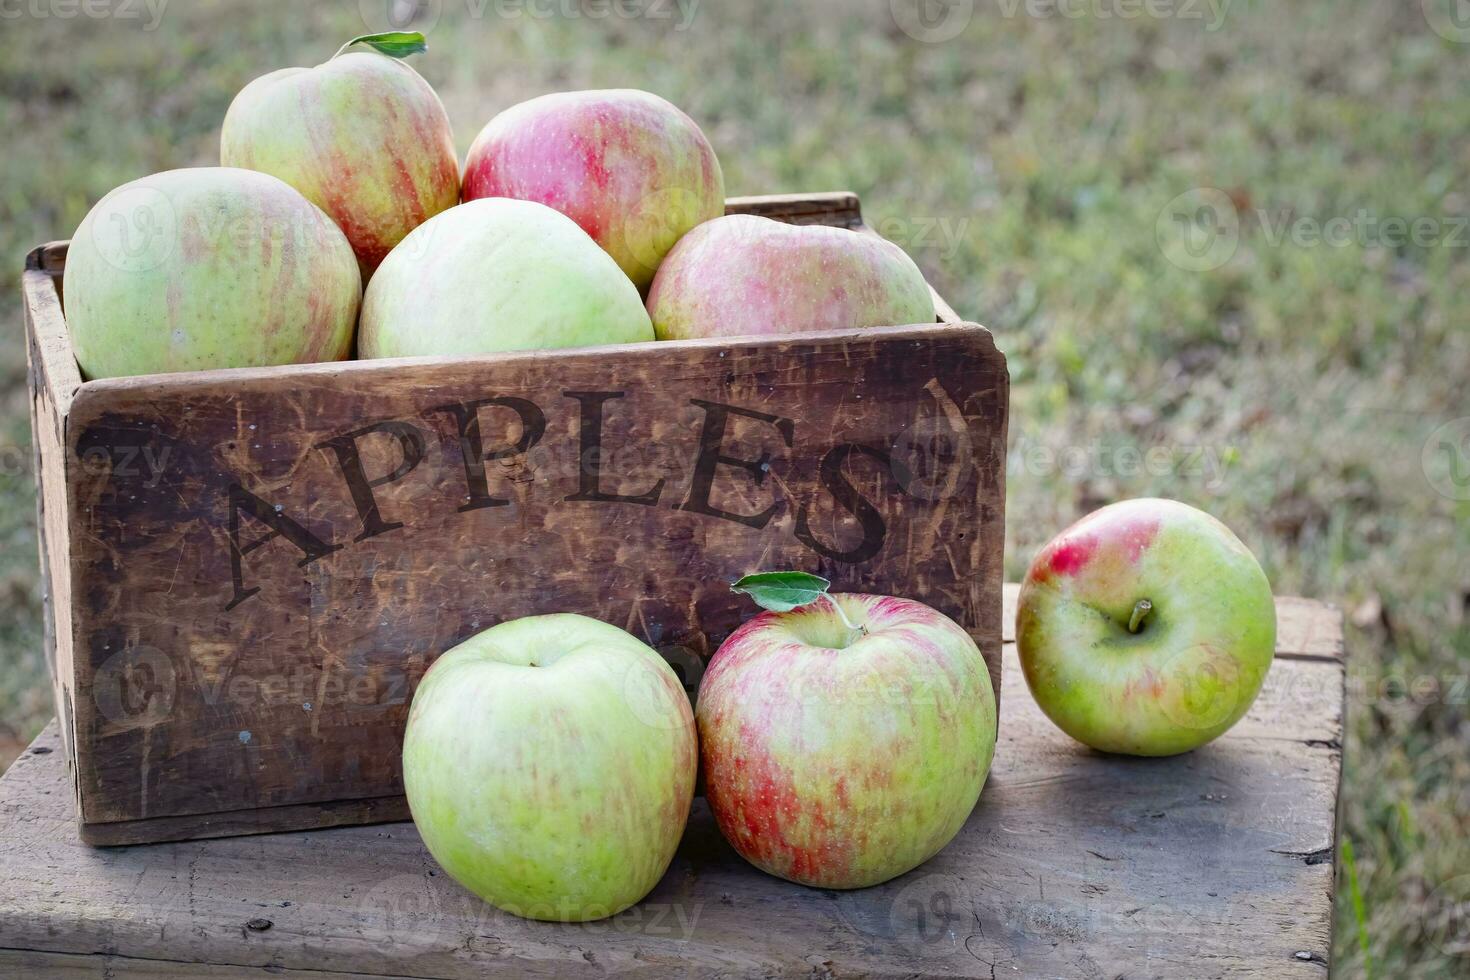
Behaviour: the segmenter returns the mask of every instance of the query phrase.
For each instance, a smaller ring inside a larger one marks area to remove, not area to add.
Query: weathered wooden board
[[[410,823],[99,850],[74,839],[71,797],[53,728],[0,781],[0,976],[44,967],[62,977],[232,976],[263,968],[292,976],[551,977],[619,972],[647,976],[935,977],[1324,976],[1328,952],[1343,696],[1340,617],[1333,609],[1299,600],[1281,600],[1282,641],[1262,696],[1242,723],[1214,744],[1173,760],[1130,759],[1096,754],[1073,743],[1045,720],[1026,691],[1009,645],[998,754],[982,800],[959,837],[926,865],[884,886],[852,892],[814,891],[763,875],[742,862],[722,839],[701,802],[671,869],[646,901],[610,921],[576,926],[527,922],[496,912],[439,873]]]
[[[83,383],[64,327],[59,333],[55,326],[63,322],[56,270],[47,266],[42,250],[29,256],[23,278],[27,343],[28,387],[33,438],[34,470],[37,476],[37,527],[43,588],[42,605],[45,650],[62,737],[69,758],[73,758],[72,731],[73,636],[71,619],[72,597],[69,563],[71,531],[67,503],[65,426],[74,393]]]
[[[60,718],[74,763],[83,838],[105,844],[313,827],[402,817],[399,747],[412,689],[434,656],[504,618],[556,611],[579,612],[624,626],[666,654],[694,688],[705,658],[752,610],[726,586],[747,571],[790,566],[826,574],[841,589],[920,597],[960,622],[982,646],[998,689],[1008,381],[1004,359],[982,326],[952,322],[761,339],[675,342],[465,358],[349,362],[80,382],[56,294],[64,247],[34,252],[25,275],[42,477],[42,512]],[[863,229],[855,196],[840,194],[735,200],[730,209]]]

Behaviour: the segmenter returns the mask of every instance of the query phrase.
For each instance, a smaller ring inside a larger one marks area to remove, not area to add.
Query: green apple
[[[569,218],[543,204],[502,198],[483,198],[454,207],[419,226],[388,256],[368,285],[360,326],[359,349],[363,358],[427,355],[462,355],[518,350],[615,344],[654,340],[652,325],[637,290],[610,255]]]
[[[496,907],[524,917],[554,921],[585,921],[613,915],[643,898],[663,876],[679,843],[690,809],[697,766],[697,746],[691,707],[677,675],[653,649],[616,627],[578,615],[556,614],[517,619],[488,629],[440,656],[414,693],[403,749],[404,783],[413,818],[432,856],[453,878]]]
[[[1209,515],[1176,501],[1137,498],[1100,509],[1057,536],[1038,553],[1022,585],[1015,630],[1023,673],[1036,702],[1051,720],[1075,739],[1105,752],[1162,757],[1189,751],[1223,734],[1246,713],[1262,686],[1275,652],[1275,609],[1269,583],[1257,560],[1227,527]]]
[[[64,279],[65,315],[79,365],[88,378],[261,366],[344,359],[349,354],[361,296],[359,269],[347,240],[329,218],[298,192],[274,176],[233,168],[190,168],[159,173],[125,184],[105,196],[84,219],[69,244]]]

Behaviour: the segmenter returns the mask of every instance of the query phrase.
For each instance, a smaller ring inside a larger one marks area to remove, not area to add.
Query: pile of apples
[[[633,89],[549,94],[512,107],[492,118],[473,143],[461,173],[447,113],[430,85],[401,59],[426,48],[418,32],[391,32],[354,39],[322,66],[278,70],[254,80],[236,96],[222,124],[220,167],[172,170],[116,188],[93,208],[72,237],[64,280],[65,313],[79,364],[89,378],[336,360],[494,352],[932,322],[936,311],[922,274],[901,248],[877,237],[831,227],[796,227],[753,215],[725,216],[724,178],[715,152],[695,121],[659,96]]]
[[[437,355],[933,322],[932,296],[914,263],[892,243],[839,228],[794,227],[756,216],[725,216],[721,166],[697,124],[661,98],[634,90],[549,94],[501,112],[476,138],[461,176],[447,117],[431,87],[399,58],[424,48],[421,35],[395,33],[356,39],[323,66],[269,73],[240,92],[223,123],[222,167],[169,171],[121,187],[92,209],[73,239],[65,270],[65,307],[80,366],[91,377],[340,359]],[[712,815],[734,850],[763,871],[816,888],[856,888],[884,882],[929,860],[957,834],[980,798],[997,740],[996,701],[985,661],[971,636],[944,615],[913,599],[828,593],[826,581],[800,572],[749,575],[733,586],[767,609],[730,635],[711,659],[693,709],[677,676],[656,652],[621,628],[563,613],[501,623],[438,657],[414,694],[402,755],[405,789],[415,821],[433,857],[461,883],[499,908],[539,920],[580,921],[613,915],[644,897],[665,873],[684,831],[700,771]],[[1076,740],[1106,752],[1164,756],[1200,747],[1237,723],[1259,692],[1274,653],[1275,607],[1261,566],[1222,523],[1178,502],[1139,499],[1105,508],[1059,535],[1037,555],[1021,591],[1016,641],[1025,677],[1041,710]]]
[[[869,887],[907,873],[940,852],[958,834],[978,802],[996,749],[997,704],[985,660],[970,635],[934,608],[907,598],[828,593],[828,581],[799,571],[749,574],[732,585],[765,609],[728,636],[707,664],[693,711],[674,671],[652,648],[615,626],[570,613],[530,617],[496,625],[438,657],[414,693],[403,749],[404,786],[416,825],[432,855],[458,882],[499,908],[525,917],[567,922],[611,916],[647,896],[667,870],[685,830],[698,774],[717,827],[736,852],[758,869],[802,885],[830,889]],[[1166,757],[1198,748],[1225,733],[1247,714],[1275,656],[1275,606],[1266,576],[1252,555],[1222,522],[1170,499],[1138,499],[1104,507],[1055,537],[1037,554],[1023,584],[1017,616],[1017,648],[1026,682],[1041,710],[1068,735],[1100,752]]]

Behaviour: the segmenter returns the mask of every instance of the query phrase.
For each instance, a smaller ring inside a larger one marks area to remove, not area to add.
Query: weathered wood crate
[[[425,358],[335,363],[83,381],[70,347],[60,295],[65,242],[34,250],[24,272],[48,650],[83,840],[119,844],[406,819],[398,752],[413,686],[436,655],[498,620],[551,611],[576,611],[623,626],[663,652],[694,690],[703,661],[752,610],[727,584],[745,572],[793,566],[828,576],[839,589],[920,597],[960,622],[981,645],[999,692],[1007,370],[986,329],[959,321],[941,300],[941,323],[775,338],[676,342],[453,359]],[[840,194],[731,200],[729,210],[862,229],[857,198]]]

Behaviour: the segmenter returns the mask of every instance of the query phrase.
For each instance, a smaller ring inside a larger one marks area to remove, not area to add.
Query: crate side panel
[[[37,249],[28,260],[22,279],[27,347],[27,379],[32,429],[34,470],[37,483],[37,530],[43,593],[43,640],[63,742],[69,758],[73,758],[74,734],[72,725],[73,673],[71,617],[70,542],[66,483],[68,474],[65,432],[70,401],[81,381],[71,350],[54,278],[39,267],[45,249]]]
[[[388,373],[274,373],[224,385],[150,383],[90,386],[76,404],[69,451],[80,464],[73,491],[79,689],[77,712],[86,821],[107,822],[400,794],[399,747],[412,688],[437,654],[499,621],[535,613],[573,610],[623,626],[661,651],[694,689],[707,656],[752,610],[727,584],[748,571],[792,566],[825,574],[841,589],[922,597],[973,632],[999,681],[1005,394],[1005,361],[980,327],[917,327],[734,345],[676,344],[397,367]]]

